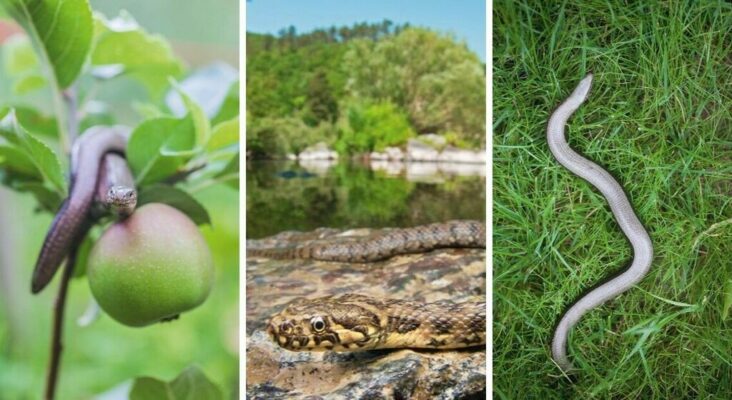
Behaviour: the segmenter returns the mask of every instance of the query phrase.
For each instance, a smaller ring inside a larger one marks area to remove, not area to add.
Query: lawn
[[[503,399],[554,398],[686,398],[703,399],[732,398],[732,135],[732,5],[728,2],[644,2],[592,1],[573,2],[511,1],[495,1],[493,12],[493,277],[493,351],[494,397]],[[550,113],[590,70],[595,76],[588,100],[569,121],[568,135],[571,146],[606,168],[620,181],[653,240],[656,253],[651,271],[635,288],[586,315],[570,334],[569,355],[578,370],[576,382],[571,383],[551,360],[549,346],[554,327],[566,307],[598,282],[627,268],[632,257],[630,246],[616,224],[604,198],[596,190],[558,164],[547,149],[545,128]]]

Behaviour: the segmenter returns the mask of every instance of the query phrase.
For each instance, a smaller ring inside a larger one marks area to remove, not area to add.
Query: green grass
[[[732,286],[732,224],[721,223],[732,218],[732,5],[728,2],[630,2],[627,6],[615,1],[554,2],[505,0],[494,3],[493,49],[494,296],[493,351],[494,397],[520,399],[590,398],[699,399],[732,398],[732,315],[729,311]],[[617,226],[602,195],[558,164],[546,146],[545,127],[549,115],[589,70],[595,74],[591,96],[569,122],[569,144],[608,169],[621,182],[654,241],[656,253],[651,272],[634,289],[586,315],[570,335],[570,356],[579,370],[577,383],[569,383],[550,359],[549,342],[559,316],[573,300],[607,276],[626,268],[631,258],[631,248]]]

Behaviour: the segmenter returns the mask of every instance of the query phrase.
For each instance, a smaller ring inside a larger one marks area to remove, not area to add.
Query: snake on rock
[[[486,302],[471,302],[455,303],[448,301],[426,303],[404,300],[390,300],[355,294],[344,294],[313,299],[300,298],[293,301],[281,312],[273,316],[268,323],[267,331],[271,338],[283,348],[293,351],[344,351],[401,348],[455,349],[485,344]]]
[[[70,253],[74,244],[83,239],[95,220],[107,210],[121,217],[131,214],[135,207],[137,198],[134,182],[126,162],[122,156],[125,152],[129,135],[129,128],[121,126],[106,127],[98,126],[89,129],[75,141],[71,155],[70,188],[69,195],[56,215],[43,243],[32,277],[32,292],[37,293],[47,286],[63,261]],[[93,210],[94,203],[101,205],[101,210]]]
[[[353,293],[311,299],[299,298],[289,303],[285,309],[271,317],[267,325],[267,332],[275,343],[291,351],[347,351],[400,348],[452,349],[485,345],[486,302],[469,302],[455,303],[450,301],[426,302],[379,298]],[[313,243],[287,248],[247,249],[247,257],[288,258],[313,259],[323,261],[364,263],[384,260],[397,255],[422,252],[443,248],[486,248],[485,224],[477,221],[450,221],[408,228],[389,229],[356,241]]]
[[[630,267],[622,273],[584,295],[565,312],[556,328],[551,345],[552,357],[563,371],[570,372],[573,367],[567,356],[568,333],[584,314],[624,292],[640,281],[649,271],[653,257],[653,245],[646,230],[636,215],[622,187],[606,170],[571,149],[565,137],[565,125],[570,117],[586,99],[590,89],[593,76],[589,73],[578,85],[567,99],[554,111],[549,120],[547,128],[547,139],[550,150],[558,162],[573,173],[582,178],[598,189],[607,201],[619,226],[632,245],[634,257]]]
[[[397,255],[425,252],[441,248],[484,248],[486,243],[485,225],[479,221],[461,220],[445,222],[406,228],[392,229],[360,240],[328,243],[309,243],[305,245],[281,248],[247,249],[247,257],[260,257],[276,259],[310,259],[324,261],[364,263],[384,260]]]

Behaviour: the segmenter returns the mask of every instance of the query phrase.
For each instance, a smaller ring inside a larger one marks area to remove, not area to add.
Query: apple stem
[[[65,307],[69,284],[72,277],[79,247],[78,243],[73,248],[69,256],[65,265],[56,300],[54,306],[54,316],[51,346],[51,355],[44,398],[47,400],[53,400],[55,395],[55,391],[57,384],[60,365],[60,361],[63,349],[62,339],[63,329],[63,320]]]

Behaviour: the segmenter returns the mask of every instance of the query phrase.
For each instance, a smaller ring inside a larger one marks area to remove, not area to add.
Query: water
[[[293,161],[248,161],[246,169],[247,192],[246,237],[250,239],[262,238],[287,230],[309,231],[319,227],[343,228],[370,227],[374,228],[411,226],[454,219],[485,219],[486,189],[483,165],[421,163],[417,164],[374,164],[370,166],[353,162],[328,163],[314,162],[299,164]]]

